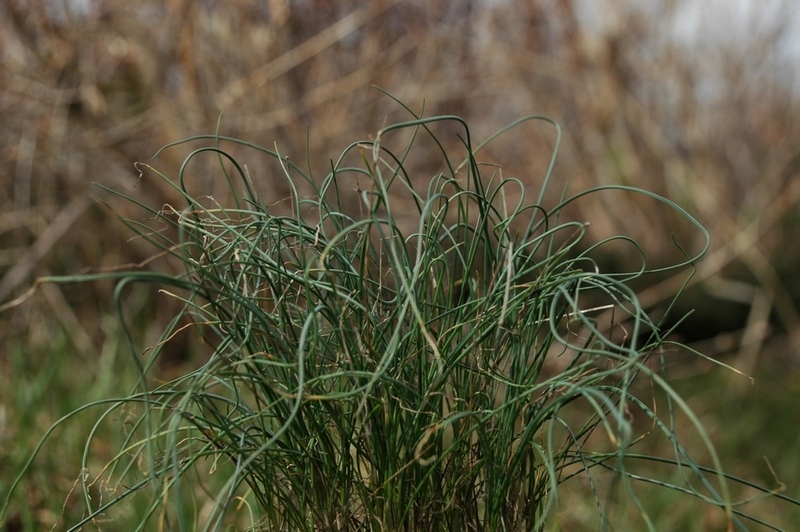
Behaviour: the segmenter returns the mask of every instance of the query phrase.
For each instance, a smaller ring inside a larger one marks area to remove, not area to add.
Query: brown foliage
[[[691,211],[711,230],[714,247],[696,279],[704,281],[703,300],[737,300],[751,310],[749,323],[766,323],[773,308],[780,328],[798,336],[796,250],[785,246],[796,234],[800,158],[797,91],[781,52],[786,25],[764,23],[748,42],[734,46],[718,31],[701,27],[711,18],[689,19],[688,2],[673,1],[649,10],[621,1],[601,2],[590,10],[573,1],[506,3],[377,0],[369,2],[267,1],[198,2],[193,0],[73,2],[8,0],[1,9],[0,156],[7,176],[0,187],[0,299],[6,301],[25,290],[35,276],[140,262],[151,254],[102,208],[84,198],[102,193],[90,184],[99,181],[152,206],[181,201],[149,172],[140,177],[132,163],[149,160],[161,145],[195,134],[212,133],[222,112],[221,132],[272,148],[273,143],[296,160],[304,160],[307,128],[313,168],[319,175],[350,141],[371,136],[384,124],[409,117],[371,84],[381,86],[415,109],[464,116],[478,139],[528,112],[551,116],[566,131],[550,205],[568,182],[571,193],[608,182],[635,185],[666,195]],[[672,232],[687,249],[698,245],[671,214],[613,192],[576,205],[573,216],[591,223],[595,239],[622,232],[640,240],[656,265],[677,258],[677,249],[646,247]],[[482,153],[485,162],[502,163],[503,176],[519,177],[536,195],[553,146],[552,130],[530,125]],[[109,286],[100,285],[61,297],[87,331],[94,331],[98,301],[109,302]],[[262,194],[278,203],[290,193],[283,176],[248,153],[245,159]],[[211,161],[191,166],[191,191],[224,200],[226,186]],[[2,337],[27,334],[25,326],[9,329],[10,323],[25,324],[33,305],[48,305],[46,297],[2,317]],[[167,151],[153,164],[168,176],[175,176],[188,146]],[[690,44],[675,37],[683,22],[699,21],[699,38]],[[677,285],[655,283],[643,297],[653,305]],[[790,19],[781,12],[767,20],[750,15],[752,24]],[[631,258],[626,250],[609,259],[609,268]],[[141,216],[117,200],[113,208],[126,215]],[[711,321],[718,304],[699,309]],[[434,169],[421,166],[419,180],[426,181]],[[723,329],[746,327],[744,322],[718,324]],[[768,304],[753,305],[758,296]]]

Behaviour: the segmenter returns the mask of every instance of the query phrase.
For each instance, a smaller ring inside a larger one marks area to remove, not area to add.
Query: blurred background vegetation
[[[678,388],[688,394],[722,452],[730,472],[776,488],[784,481],[787,495],[800,498],[800,464],[797,459],[800,386],[800,206],[800,16],[793,0],[721,2],[543,1],[481,1],[157,0],[6,0],[0,6],[0,305],[24,294],[37,277],[145,263],[144,268],[170,269],[145,243],[134,239],[104,202],[124,216],[143,216],[91,184],[105,184],[149,205],[181,205],[182,200],[145,169],[141,176],[133,163],[144,162],[173,177],[191,147],[181,146],[150,160],[162,145],[188,136],[214,132],[222,112],[220,132],[278,150],[303,163],[309,150],[311,167],[319,176],[350,142],[373,135],[382,126],[410,116],[372,85],[382,87],[418,112],[464,116],[479,141],[516,118],[535,112],[559,121],[566,135],[557,164],[551,206],[566,185],[571,193],[602,184],[620,183],[646,188],[672,199],[697,217],[712,233],[712,248],[680,302],[680,311],[697,310],[677,329],[678,338],[752,376],[755,382],[689,357],[669,370]],[[41,286],[27,301],[0,314],[0,497],[45,430],[61,416],[88,401],[127,393],[136,382],[132,363],[120,345],[120,327],[112,308],[111,283],[75,286]],[[82,446],[93,421],[90,414],[58,430],[17,494],[7,528],[33,530],[81,514],[76,495],[64,502],[78,477]],[[642,242],[653,266],[681,259],[670,237],[691,250],[700,245],[690,227],[651,205],[638,203],[620,193],[603,193],[576,204],[571,215],[590,224],[594,239],[625,233]],[[481,162],[503,164],[502,171],[537,192],[555,142],[551,128],[530,124],[482,153]],[[125,296],[125,310],[142,350],[153,343],[176,307],[153,290],[132,291]],[[279,171],[250,154],[244,159],[257,189],[279,209],[288,209],[289,186]],[[712,530],[722,524],[702,505],[681,513],[664,500],[663,529]],[[210,160],[190,166],[189,191],[224,201],[227,186]],[[164,375],[192,366],[201,348],[189,333],[171,343],[162,361]],[[643,303],[655,313],[686,278],[652,278],[640,287]],[[629,268],[636,257],[624,249],[604,257],[608,270]],[[761,513],[786,526],[800,519],[763,500]],[[581,524],[580,511],[564,505],[563,527]],[[114,430],[109,428],[108,449],[96,449],[98,460],[113,452]],[[416,169],[421,183],[432,177],[423,160]]]

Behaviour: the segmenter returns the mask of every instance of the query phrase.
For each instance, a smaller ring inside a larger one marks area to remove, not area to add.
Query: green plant
[[[474,147],[466,123],[454,116],[415,118],[383,129],[374,140],[351,143],[321,181],[278,152],[219,135],[195,137],[182,142],[211,141],[188,155],[176,183],[159,174],[186,202],[185,209],[142,207],[153,217],[146,223],[124,220],[135,231],[185,268],[180,276],[136,271],[41,279],[42,283],[118,279],[116,302],[124,323],[123,294],[130,283],[158,284],[163,295],[181,301],[183,309],[144,359],[126,328],[127,344],[139,368],[138,388],[129,396],[97,402],[108,406],[96,426],[126,411],[125,440],[119,453],[99,472],[89,467],[94,430],[87,440],[82,483],[86,514],[73,528],[112,515],[130,499],[137,502],[140,530],[155,523],[165,527],[219,529],[229,525],[282,530],[527,530],[544,528],[554,516],[560,483],[581,476],[589,487],[597,510],[595,525],[611,526],[615,499],[625,496],[639,512],[641,523],[655,530],[634,483],[651,482],[720,507],[730,528],[744,529],[751,518],[735,505],[726,475],[704,427],[666,380],[665,359],[674,344],[640,306],[629,283],[644,274],[691,267],[707,250],[707,232],[687,212],[663,197],[627,186],[608,186],[565,197],[551,209],[543,204],[561,137],[558,125],[540,116],[524,117],[496,135],[532,119],[552,124],[559,136],[536,202],[525,203],[523,183],[495,171],[487,180],[477,154],[497,135]],[[560,220],[565,207],[586,195],[616,192],[636,193],[657,201],[687,219],[705,238],[705,246],[678,265],[647,269],[642,247],[623,235],[592,244],[584,243],[586,224]],[[278,161],[292,189],[291,215],[274,215],[246,168],[230,155],[227,145],[251,148]],[[165,383],[155,380],[156,361],[187,315],[213,352],[201,366]],[[186,190],[190,162],[203,155],[216,156],[232,193],[229,207]],[[642,257],[641,265],[625,273],[603,273],[595,261],[605,245],[630,244]],[[438,155],[438,172],[423,192],[415,188],[410,157],[426,140]],[[685,416],[708,451],[711,468],[694,462],[675,433],[675,418]],[[647,437],[666,437],[675,452],[670,459],[633,454],[635,445]],[[683,481],[679,486],[648,475],[632,464],[668,462]],[[458,126],[460,146],[448,147],[434,131],[439,125]],[[659,413],[647,396],[666,402],[666,413]]]

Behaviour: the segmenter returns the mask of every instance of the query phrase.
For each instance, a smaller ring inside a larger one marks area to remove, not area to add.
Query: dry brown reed
[[[760,342],[771,309],[775,311],[774,325],[798,337],[796,251],[786,247],[796,227],[798,152],[797,95],[778,50],[787,28],[777,25],[755,35],[747,45],[731,51],[727,41],[690,48],[673,37],[685,10],[685,2],[670,2],[653,13],[618,2],[605,2],[595,13],[576,2],[506,4],[376,1],[371,2],[241,1],[219,4],[174,0],[131,4],[112,0],[79,8],[80,2],[8,1],[0,11],[2,64],[0,155],[8,176],[0,190],[2,244],[0,294],[4,302],[26,288],[34,276],[145,260],[135,242],[121,247],[128,234],[103,210],[84,200],[94,180],[123,190],[151,203],[178,201],[145,174],[139,178],[132,162],[147,161],[161,145],[193,134],[212,132],[222,112],[222,133],[278,147],[303,161],[307,129],[311,153],[334,156],[343,140],[368,136],[401,111],[370,85],[379,85],[419,110],[462,115],[487,133],[528,111],[549,115],[561,123],[568,137],[559,159],[558,177],[575,190],[606,183],[629,183],[669,196],[698,214],[714,236],[714,255],[701,268],[702,293],[713,303],[699,312],[713,313],[720,301],[749,308],[751,316],[704,316],[712,333],[750,326],[743,336]],[[596,237],[627,232],[641,241],[665,229],[681,233],[669,215],[612,194],[580,205],[579,217],[591,223]],[[531,128],[525,140],[491,147],[485,160],[516,161],[501,171],[527,181],[542,175],[551,143],[547,131]],[[289,195],[282,177],[253,160],[249,168],[255,180],[270,182],[276,204]],[[192,190],[217,197],[224,194],[225,184],[199,166],[192,171]],[[156,165],[173,176],[186,151],[165,151]],[[656,283],[646,295],[654,305],[664,291]]]

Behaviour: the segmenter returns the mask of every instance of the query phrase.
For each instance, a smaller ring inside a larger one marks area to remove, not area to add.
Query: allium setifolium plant
[[[142,206],[144,217],[125,222],[158,253],[183,266],[179,276],[139,270],[39,280],[46,283],[117,279],[118,309],[128,285],[144,283],[181,302],[182,311],[165,329],[159,342],[147,349],[134,345],[132,332],[126,337],[140,374],[133,393],[85,406],[105,409],[96,424],[124,424],[122,445],[104,467],[91,466],[95,446],[103,444],[89,434],[78,488],[70,496],[85,501],[84,519],[67,525],[174,530],[555,530],[569,509],[560,504],[560,492],[569,483],[581,489],[590,515],[583,524],[596,529],[613,529],[621,504],[643,529],[658,529],[638,491],[654,485],[716,508],[731,529],[746,530],[752,520],[733,501],[730,485],[742,482],[724,473],[705,428],[667,382],[664,359],[678,349],[661,323],[652,320],[638,302],[629,282],[651,272],[692,268],[708,248],[708,234],[692,216],[670,200],[627,186],[604,186],[544,205],[562,135],[557,124],[542,116],[523,117],[476,147],[466,123],[456,116],[419,117],[381,129],[373,139],[350,143],[321,179],[275,150],[215,134],[182,141],[193,147],[176,181],[149,168],[183,197],[183,207]],[[565,208],[586,194],[633,193],[674,211],[696,230],[701,246],[672,267],[647,270],[641,246],[626,236],[587,244],[587,223],[566,220]],[[552,126],[555,148],[547,172],[533,196],[517,178],[502,178],[497,166],[480,164],[481,148],[529,120]],[[213,352],[196,368],[166,382],[157,377],[157,358],[188,319]],[[276,202],[229,147],[277,162],[292,193],[277,215]],[[232,200],[224,206],[209,196],[191,194],[189,163],[206,156],[219,161],[220,178],[228,180]],[[604,273],[595,259],[610,242],[624,243],[641,258],[630,273]],[[694,461],[674,432],[678,417],[704,447],[704,465]],[[647,438],[664,438],[671,456],[644,456],[636,449]],[[409,161],[424,148],[426,168],[438,168],[424,188]],[[458,131],[456,144],[434,133],[441,126]],[[657,476],[667,463],[672,476]]]

